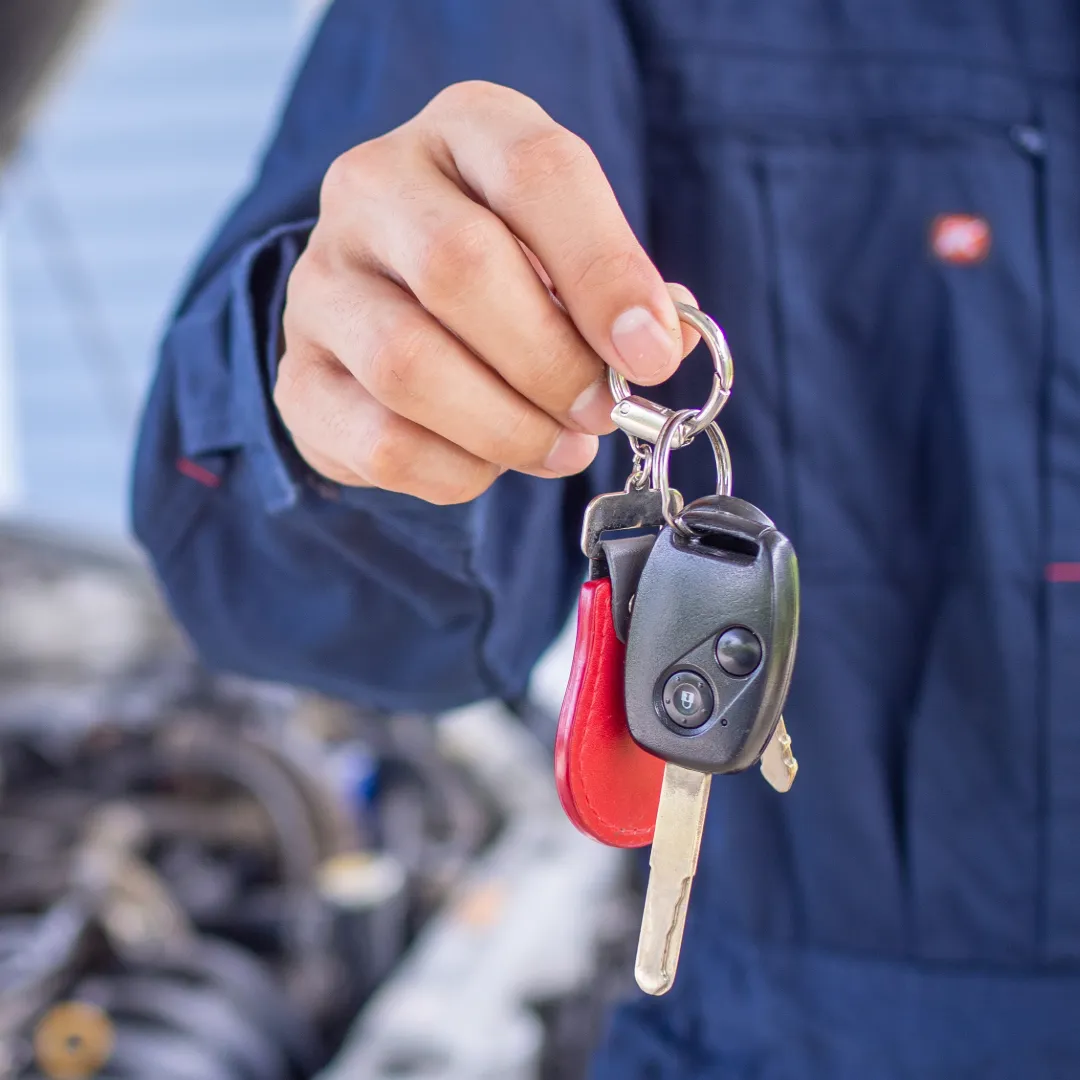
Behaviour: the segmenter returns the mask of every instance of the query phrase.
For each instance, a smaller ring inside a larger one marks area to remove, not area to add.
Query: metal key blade
[[[712,776],[668,763],[665,768],[650,859],[650,870],[635,967],[636,981],[642,990],[652,995],[665,994],[673,984],[678,963],[691,887],[697,866]]]
[[[798,770],[798,765],[791,748],[791,738],[787,731],[783,717],[780,717],[772,737],[766,747],[760,762],[760,771],[768,783],[778,792],[783,793],[790,790]]]

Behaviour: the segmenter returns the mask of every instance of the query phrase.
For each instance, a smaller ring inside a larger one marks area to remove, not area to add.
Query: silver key
[[[712,776],[669,763],[665,767],[650,858],[650,870],[635,967],[635,979],[642,990],[653,995],[662,995],[672,987],[676,974],[692,885],[698,862]],[[799,766],[791,750],[791,740],[782,716],[760,762],[760,771],[778,793],[790,790]]]
[[[665,767],[650,858],[650,870],[635,967],[636,981],[644,992],[654,995],[664,994],[671,988],[676,974],[691,889],[697,866],[712,776],[669,763]]]
[[[640,988],[651,995],[665,994],[674,983],[703,832],[713,773],[750,767],[759,753],[762,775],[778,792],[790,789],[797,769],[783,718],[778,715],[790,678],[798,620],[798,579],[791,545],[759,510],[731,497],[731,463],[726,442],[715,421],[732,388],[732,361],[723,335],[713,321],[693,308],[677,305],[680,318],[699,331],[713,358],[715,378],[704,408],[674,412],[631,394],[624,378],[609,368],[609,383],[616,402],[611,419],[630,436],[636,465],[627,490],[643,488],[646,471],[667,525],[648,560],[645,573],[661,551],[651,590],[652,604],[642,624],[634,613],[627,649],[627,707],[629,728],[637,743],[666,761],[656,819],[635,973]],[[668,467],[671,452],[704,431],[708,435],[717,466],[717,494],[707,509],[694,503],[702,532],[731,539],[727,552],[745,555],[747,546],[758,553],[752,562],[716,561],[710,570],[671,569],[671,559],[693,558],[686,540],[696,535],[670,490]],[[714,611],[702,602],[699,588],[688,625],[661,583],[677,580],[683,588],[704,587],[708,596],[717,591],[716,574],[747,578],[747,585],[737,582]],[[733,649],[757,642],[757,658],[728,658],[739,670],[733,670],[717,650],[734,630],[741,634]],[[694,752],[680,739],[706,724],[714,710],[719,723]],[[731,680],[751,677],[760,679],[759,699],[744,694]],[[771,604],[752,603],[757,594],[746,589],[770,589]],[[717,640],[699,625],[703,613],[706,620],[715,615]],[[644,576],[633,601],[646,605]],[[763,751],[761,741],[775,718],[775,726]],[[712,683],[701,674],[716,667]],[[635,635],[635,625],[650,628]],[[753,568],[754,580],[742,571]]]

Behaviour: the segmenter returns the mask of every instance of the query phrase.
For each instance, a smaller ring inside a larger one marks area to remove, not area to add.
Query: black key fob
[[[691,503],[680,516],[689,536],[669,526],[660,533],[642,572],[634,598],[626,655],[626,708],[631,735],[640,746],[671,763],[711,774],[743,771],[758,762],[778,723],[788,691],[795,657],[799,612],[798,564],[791,543],[757,507],[731,496],[711,496]]]

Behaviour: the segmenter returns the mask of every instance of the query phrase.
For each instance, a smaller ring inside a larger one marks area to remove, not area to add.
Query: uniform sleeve
[[[582,570],[576,542],[581,510],[589,496],[620,482],[617,440],[602,439],[601,454],[587,476],[548,482],[507,472],[483,497],[463,506],[437,507],[395,493],[341,488],[316,478],[296,456],[277,418],[270,398],[285,283],[313,224],[322,174],[339,152],[401,124],[447,84],[480,78],[515,87],[537,99],[556,119],[591,142],[639,236],[644,218],[639,90],[632,53],[612,0],[550,0],[511,5],[499,0],[337,0],[316,34],[255,184],[229,217],[193,276],[166,336],[144,414],[133,476],[133,527],[152,560],[172,607],[210,666],[292,683],[381,708],[440,709],[488,696],[514,697],[523,690],[535,660],[562,625]]]

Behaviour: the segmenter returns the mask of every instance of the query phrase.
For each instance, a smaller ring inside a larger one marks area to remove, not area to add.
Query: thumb
[[[667,283],[667,289],[673,301],[697,307],[698,303],[692,292],[681,283]],[[682,357],[685,358],[696,346],[701,341],[699,333],[686,323],[680,323],[682,338]]]

